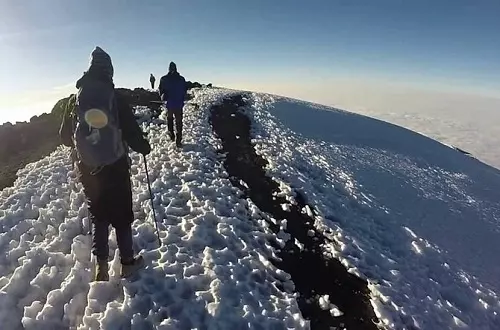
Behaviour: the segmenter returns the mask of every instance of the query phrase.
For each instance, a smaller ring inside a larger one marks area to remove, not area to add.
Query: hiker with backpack
[[[156,79],[152,73],[150,75],[150,79],[151,89],[155,90],[154,89],[154,87]]]
[[[187,88],[185,79],[178,73],[176,64],[170,61],[168,74],[161,78],[159,86],[159,92],[162,102],[166,103],[167,113],[167,125],[171,141],[175,141],[178,148],[182,147],[182,131],[183,109]],[[174,135],[174,116],[175,118],[176,133]]]
[[[132,195],[128,147],[144,155],[150,154],[151,148],[138,124],[130,107],[123,96],[114,88],[113,77],[113,68],[110,56],[98,46],[92,51],[89,69],[76,83],[78,91],[68,103],[60,129],[62,144],[74,148],[77,158],[78,177],[83,186],[93,226],[93,252],[97,260],[95,281],[109,281],[108,266],[109,249],[108,240],[110,224],[114,227],[120,255],[122,277],[128,277],[144,265],[142,256],[135,257],[132,242],[132,224],[134,217],[132,206]]]

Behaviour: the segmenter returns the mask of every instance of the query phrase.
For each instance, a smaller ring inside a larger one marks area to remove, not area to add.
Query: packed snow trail
[[[83,234],[82,222],[88,222],[81,185],[75,181],[75,172],[71,170],[68,150],[61,147],[49,156],[22,169],[14,186],[3,190],[0,195],[0,323],[3,329],[116,329],[120,328],[143,329],[265,329],[308,328],[307,322],[302,318],[294,294],[281,291],[278,287],[290,286],[285,275],[270,263],[269,259],[277,257],[269,242],[276,240],[270,231],[258,224],[262,219],[256,206],[241,197],[241,191],[233,187],[214,148],[220,142],[213,136],[208,120],[209,107],[231,92],[201,91],[184,109],[185,146],[181,152],[170,143],[163,120],[148,118],[149,108],[138,108],[137,113],[153,147],[148,159],[162,246],[158,249],[141,155],[133,153],[131,167],[135,220],[133,225],[134,245],[145,256],[146,266],[132,282],[119,279],[119,259],[113,230],[110,244],[111,256],[110,282],[91,282],[90,237]]]
[[[346,328],[351,329],[376,329],[377,320],[370,303],[367,283],[351,273],[336,259],[323,255],[321,246],[329,239],[314,227],[315,213],[305,202],[302,193],[294,191],[295,198],[287,199],[277,183],[267,177],[264,169],[267,164],[266,160],[256,154],[250,138],[251,121],[239,109],[246,105],[240,94],[224,100],[223,104],[212,107],[210,121],[217,136],[221,139],[223,148],[220,152],[225,155],[224,164],[234,185],[241,189],[259,208],[262,212],[266,212],[268,227],[279,237],[287,237],[287,242],[278,252],[279,260],[272,260],[272,263],[289,274],[295,286],[290,290],[299,293],[297,300],[303,316],[309,320],[312,329]],[[324,303],[318,303],[323,299]]]

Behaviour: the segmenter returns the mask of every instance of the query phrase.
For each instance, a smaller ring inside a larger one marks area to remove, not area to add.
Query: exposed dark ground
[[[279,191],[279,185],[266,175],[264,168],[268,162],[255,152],[250,136],[251,122],[241,109],[245,104],[241,94],[225,100],[222,105],[214,106],[211,110],[211,122],[213,130],[222,141],[223,149],[220,151],[226,154],[224,164],[233,184],[238,187],[264,212],[278,220],[287,219],[286,231],[291,237],[278,254],[280,260],[273,260],[274,265],[290,274],[296,290],[299,294],[298,305],[304,317],[309,320],[312,329],[370,329],[377,329],[377,319],[370,303],[367,282],[352,274],[336,259],[323,257],[321,245],[329,240],[313,226],[314,219],[301,211],[306,206],[305,197],[299,191],[295,191],[297,204],[291,206],[289,211],[283,210],[281,204],[288,204],[287,199],[272,194]],[[344,314],[338,317],[333,317],[328,310],[321,309],[318,303],[318,297],[329,294],[330,302],[336,305]],[[281,230],[279,226],[269,221],[270,229],[277,234]],[[294,242],[294,238],[304,245],[304,250],[299,249]],[[248,188],[240,184],[240,179],[247,184]],[[314,231],[314,236],[307,235],[310,230]]]

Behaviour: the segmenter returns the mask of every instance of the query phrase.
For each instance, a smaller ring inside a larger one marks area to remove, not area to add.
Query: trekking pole
[[[150,182],[148,170],[146,157],[147,156],[143,155],[144,162],[146,175],[147,179],[148,187],[150,195],[151,206],[152,208],[155,226],[156,228],[156,232],[159,246],[161,246],[161,244],[159,232],[158,225],[156,217],[156,214],[153,201],[153,196],[151,187]]]

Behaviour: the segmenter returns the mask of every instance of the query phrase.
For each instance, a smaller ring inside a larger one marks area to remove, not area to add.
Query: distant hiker
[[[182,121],[183,113],[182,111],[187,90],[185,79],[178,73],[176,65],[173,61],[169,63],[169,73],[161,78],[159,86],[159,92],[162,101],[166,103],[167,111],[167,125],[171,141],[176,141],[177,148],[182,146]],[[174,127],[173,120],[174,115],[175,117],[176,134],[174,134],[173,125]]]
[[[115,228],[121,263],[121,276],[128,277],[144,265],[142,256],[134,257],[131,225],[134,219],[132,207],[132,195],[129,168],[128,145],[135,151],[145,155],[151,152],[149,143],[137,123],[131,109],[124,98],[114,87],[112,62],[110,56],[97,46],[92,53],[89,69],[75,84],[79,91],[68,104],[60,129],[60,136],[64,145],[74,148],[77,157],[78,177],[83,186],[93,225],[93,253],[97,259],[95,281],[109,281],[108,266],[109,249],[108,245],[109,223]]]
[[[151,89],[153,89],[154,91],[154,87],[156,79],[152,73],[151,72],[150,77]]]

